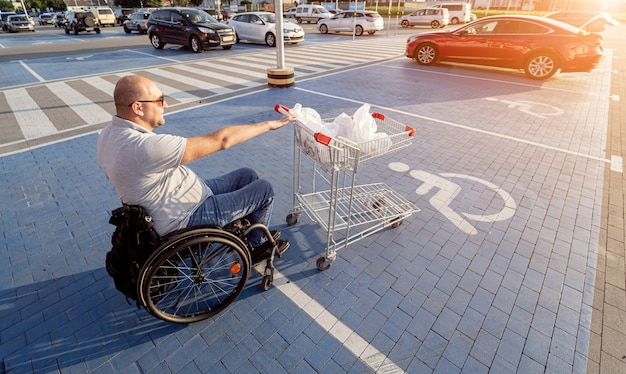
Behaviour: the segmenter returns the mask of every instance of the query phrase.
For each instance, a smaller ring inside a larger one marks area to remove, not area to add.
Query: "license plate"
[[[231,41],[233,40],[233,36],[224,36],[223,39],[223,41]]]

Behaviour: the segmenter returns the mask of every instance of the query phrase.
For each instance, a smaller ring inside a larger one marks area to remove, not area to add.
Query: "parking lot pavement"
[[[277,264],[274,286],[269,291],[259,291],[260,274],[255,273],[241,296],[224,312],[210,320],[186,326],[165,324],[125,302],[102,266],[110,244],[109,212],[120,204],[99,168],[95,153],[96,133],[1,157],[0,187],[5,193],[0,212],[8,270],[0,274],[2,300],[0,346],[4,372],[334,372],[562,372],[567,373],[619,369],[622,332],[619,321],[619,269],[623,264],[623,220],[619,220],[620,203],[612,203],[624,178],[615,157],[624,154],[621,143],[608,143],[622,127],[609,127],[615,115],[612,63],[589,74],[564,75],[545,83],[531,82],[511,74],[444,66],[424,69],[403,58],[296,83],[294,88],[263,91],[168,115],[164,131],[187,136],[210,131],[222,126],[274,118],[273,105],[302,103],[329,117],[354,112],[364,101],[388,116],[417,129],[413,146],[359,167],[358,183],[384,182],[422,209],[397,227],[366,238],[340,251],[330,270],[319,272],[314,260],[324,252],[326,234],[306,217],[292,228],[283,221],[292,208],[292,132],[284,128],[190,166],[202,175],[214,175],[246,164],[273,181],[277,196],[272,222],[293,245]],[[604,313],[600,324],[594,323],[597,311]],[[379,76],[385,85],[363,76]]]

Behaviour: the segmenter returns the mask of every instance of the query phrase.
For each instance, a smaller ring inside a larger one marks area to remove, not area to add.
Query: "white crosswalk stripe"
[[[96,124],[109,121],[111,117],[111,113],[110,113],[65,83],[63,82],[56,82],[48,84],[48,86],[51,91],[56,93],[59,98],[66,103],[68,107],[74,109],[76,113],[84,120],[86,124]]]
[[[25,141],[56,134],[67,128],[67,123],[53,123],[66,117],[80,119],[85,123],[75,123],[76,127],[105,124],[111,119],[111,104],[115,81],[123,76],[143,73],[149,75],[170,100],[170,107],[208,99],[214,96],[229,94],[242,89],[267,86],[267,69],[277,67],[275,48],[264,51],[231,55],[223,57],[169,64],[130,71],[71,79],[75,84],[60,81],[48,82],[21,88],[11,88],[0,91],[8,108],[4,108],[0,99],[0,113],[4,113],[4,124],[20,130]],[[296,80],[322,72],[330,72],[367,62],[378,61],[401,56],[405,42],[403,38],[384,38],[308,45],[286,48],[285,53],[285,64],[295,69]],[[89,98],[89,92],[83,90],[95,91],[106,94],[111,100],[100,100],[96,103]],[[47,107],[54,108],[56,114],[49,116],[46,112]],[[57,98],[52,98],[40,92],[49,92]],[[38,94],[30,95],[30,90],[35,90]],[[6,141],[0,137],[0,145]],[[60,110],[68,115],[59,114]],[[59,108],[63,103],[65,107]]]
[[[21,129],[25,139],[28,140],[43,136],[54,134],[57,130],[41,108],[32,100],[26,89],[22,88],[18,88],[5,91],[4,93],[6,100],[14,115],[17,122]]]

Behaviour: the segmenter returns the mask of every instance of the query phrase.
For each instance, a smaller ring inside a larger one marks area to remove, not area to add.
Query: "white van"
[[[444,3],[433,5],[430,7],[439,8],[444,8],[448,9],[449,17],[449,24],[455,25],[461,23],[466,23],[471,21],[471,3],[451,3]]]
[[[109,25],[115,27],[117,19],[115,14],[111,8],[102,6],[96,7],[86,7],[85,10],[91,11],[99,20],[102,27]]]
[[[295,18],[298,23],[302,23],[304,20],[308,23],[317,23],[321,19],[325,19],[330,18],[334,15],[329,12],[326,8],[320,5],[299,5],[296,10],[295,14]]]

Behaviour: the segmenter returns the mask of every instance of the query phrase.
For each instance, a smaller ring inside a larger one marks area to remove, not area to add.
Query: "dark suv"
[[[71,32],[75,35],[82,31],[94,31],[98,34],[100,34],[100,23],[98,19],[92,12],[88,11],[68,11],[65,16],[66,21],[64,24],[65,33],[68,34]]]
[[[192,51],[197,53],[202,52],[205,48],[216,47],[220,46],[224,49],[230,49],[236,41],[236,36],[235,31],[231,27],[219,22],[209,14],[201,10],[190,8],[161,8],[152,12],[148,20],[148,33],[150,41],[153,47],[157,49],[161,49],[168,43],[181,45],[189,47]]]

